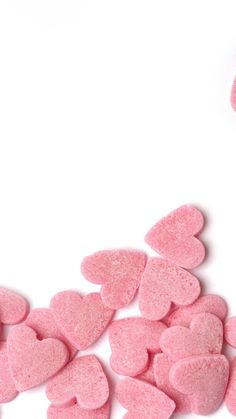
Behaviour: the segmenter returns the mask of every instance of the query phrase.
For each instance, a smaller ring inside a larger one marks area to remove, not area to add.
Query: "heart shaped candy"
[[[162,391],[170,397],[175,402],[176,406],[176,412],[187,413],[191,412],[191,404],[189,396],[183,394],[176,390],[171,384],[169,380],[169,372],[171,368],[174,364],[174,361],[170,360],[167,355],[163,354],[156,354],[154,358],[153,367],[155,382],[158,389]]]
[[[190,306],[178,308],[171,313],[164,321],[169,326],[175,326],[175,325],[188,327],[193,319],[197,314],[204,313],[209,313],[213,314],[223,321],[226,318],[228,309],[226,304],[223,298],[219,296],[215,295],[205,295],[200,297],[192,304]]]
[[[110,361],[112,369],[119,374],[130,376],[136,376],[144,371],[147,366],[149,358],[148,357],[148,351],[153,352],[160,350],[160,345],[159,343],[162,332],[167,328],[163,323],[156,321],[151,321],[141,318],[126,318],[117,321],[113,321],[109,328],[109,337],[112,354]]]
[[[141,276],[145,268],[147,257],[145,253],[141,251],[124,249],[118,250],[106,250],[97,252],[85,258],[82,263],[81,270],[86,279],[97,284],[102,284],[101,291],[101,296],[105,305],[113,309],[118,309],[127,305],[131,302],[140,284]]]
[[[48,381],[46,391],[48,399],[54,404],[58,404],[62,405],[66,403],[71,402],[76,398],[78,403],[81,408],[91,410],[97,409],[103,406],[107,402],[109,395],[109,388],[106,376],[100,363],[94,354],[77,358],[72,361],[58,374],[50,380]]]
[[[83,409],[75,402],[73,402],[73,403],[66,407],[60,407],[51,405],[48,410],[47,417],[47,419],[109,419],[110,415],[110,404],[108,401],[105,405],[98,409],[94,410],[87,410]]]
[[[36,332],[38,337],[40,340],[48,338],[53,338],[61,340],[67,347],[70,353],[70,359],[73,359],[78,351],[66,338],[60,331],[58,327],[54,317],[51,310],[47,308],[39,308],[31,311],[28,315],[25,321],[25,325],[29,326]]]
[[[236,77],[235,79],[232,86],[231,95],[231,104],[234,111],[236,111]]]
[[[202,229],[204,224],[204,219],[202,213],[196,208],[186,205],[177,209],[161,220],[155,225],[152,228],[146,235],[145,240],[150,246],[162,256],[168,259],[177,265],[189,269],[195,268],[203,262],[205,255],[205,249],[201,241],[195,237]]]
[[[190,328],[186,328],[181,326],[174,326],[165,330],[160,339],[160,346],[163,352],[171,359],[175,361],[195,355],[221,354],[223,342],[223,326],[221,320],[213,314],[207,313],[201,313],[194,318],[190,324]]]
[[[126,419],[169,419],[174,411],[175,409],[175,403],[165,394],[159,390],[155,387],[149,384],[136,379],[130,378],[126,378],[117,385],[116,390],[116,396],[118,400],[123,407],[129,411],[124,417]]]
[[[4,324],[12,325],[17,324],[24,320],[27,314],[29,307],[27,301],[23,297],[16,293],[8,289],[0,287],[0,322]]]
[[[169,313],[172,303],[183,306],[193,303],[198,297],[200,293],[200,285],[197,278],[185,270],[172,264],[165,260],[158,258],[150,258],[147,263],[146,268],[142,277],[139,293],[139,305],[142,315],[146,318],[152,320],[159,320],[165,317]]]
[[[27,326],[21,325],[13,328],[8,337],[7,346],[8,358],[13,380],[14,380],[17,391],[24,391],[39,385],[46,381],[58,372],[67,363],[69,356],[66,346],[60,341],[56,339],[47,339],[40,341],[37,339],[35,331]]]
[[[50,307],[58,326],[61,331],[74,346],[79,350],[86,349],[98,339],[103,333],[114,314],[114,311],[104,305],[99,293],[92,293],[82,298],[77,292],[71,291],[64,291],[55,295],[51,301]]]
[[[15,384],[11,375],[11,373],[8,360],[7,351],[7,343],[5,342],[0,342],[0,403],[6,403],[11,401],[17,396],[18,392],[16,389]]]
[[[180,392],[191,397],[191,412],[201,415],[207,415],[213,413],[221,404],[224,398],[229,376],[229,361],[222,355],[204,355],[183,359],[174,364],[171,369],[169,375],[171,385]]]

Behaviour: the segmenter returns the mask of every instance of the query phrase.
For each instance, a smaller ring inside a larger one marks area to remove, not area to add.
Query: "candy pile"
[[[92,293],[83,297],[75,291],[64,291],[57,294],[51,299],[50,308],[30,309],[24,298],[5,288],[0,288],[0,319],[2,325],[17,325],[10,329],[6,342],[0,342],[0,403],[5,403],[14,399],[19,393],[46,383],[46,395],[51,403],[47,415],[48,419],[110,419],[111,396],[107,377],[99,360],[94,354],[83,356],[82,351],[90,347],[103,333],[107,327],[112,354],[110,364],[113,371],[125,377],[116,385],[115,396],[127,412],[125,419],[168,419],[175,413],[193,413],[203,415],[211,414],[225,401],[230,412],[236,416],[236,357],[231,364],[223,352],[224,341],[236,349],[236,316],[227,320],[227,307],[223,299],[216,295],[201,295],[200,281],[189,271],[200,265],[205,257],[205,249],[198,237],[204,225],[203,215],[198,209],[186,205],[175,210],[156,224],[147,234],[145,240],[159,255],[150,257],[140,250],[122,249],[100,251],[85,258],[81,266],[82,273],[88,281],[101,285],[101,293]],[[111,321],[116,311],[128,305],[134,298],[137,292],[141,316]]]

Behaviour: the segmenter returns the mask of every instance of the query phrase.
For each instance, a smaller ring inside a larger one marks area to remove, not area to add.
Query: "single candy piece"
[[[223,346],[223,326],[221,320],[213,314],[207,313],[201,313],[194,318],[191,323],[189,328],[181,326],[174,326],[165,330],[162,335],[160,341],[160,346],[163,352],[170,358],[175,361],[195,355],[220,354]]]
[[[163,354],[156,354],[154,358],[153,367],[154,376],[156,385],[158,389],[162,391],[170,397],[175,402],[176,406],[176,412],[183,413],[187,413],[191,412],[191,401],[189,396],[183,394],[176,390],[171,384],[169,378],[169,372],[171,368],[174,364],[174,361],[170,360],[167,355]]]
[[[173,413],[175,409],[175,403],[165,394],[159,390],[155,387],[149,384],[136,379],[130,378],[126,378],[117,385],[116,390],[116,396],[118,400],[123,407],[129,411],[124,417],[126,419],[169,419]]]
[[[235,316],[228,319],[227,320],[225,324],[225,331],[224,329],[225,338],[226,342],[233,347],[236,348],[236,316]]]
[[[147,257],[145,253],[141,251],[133,250],[121,249],[119,250],[106,250],[97,252],[85,258],[82,263],[81,270],[86,279],[97,284],[102,284],[101,291],[101,296],[105,305],[113,309],[118,309],[127,305],[131,302],[140,284],[141,276],[145,268]]]
[[[46,393],[49,400],[54,404],[58,404],[62,405],[66,403],[71,402],[76,398],[81,408],[91,410],[97,409],[103,406],[107,402],[109,395],[109,388],[107,378],[101,365],[95,355],[90,355],[77,358],[72,361],[58,374],[47,383]]]
[[[61,340],[67,347],[70,353],[70,359],[73,359],[78,351],[60,331],[58,327],[54,317],[51,310],[47,308],[39,308],[31,311],[28,315],[25,321],[25,324],[33,329],[37,334],[37,336],[40,340],[48,338],[53,338]]]
[[[64,291],[55,295],[51,301],[50,307],[60,330],[75,347],[79,350],[83,350],[87,348],[97,340],[103,333],[114,314],[114,311],[104,305],[99,293],[92,293],[82,298],[77,292],[71,291]]]
[[[172,326],[179,325],[188,327],[193,319],[197,314],[204,313],[209,313],[213,314],[219,318],[220,320],[224,321],[227,315],[227,310],[228,312],[227,306],[223,298],[219,296],[215,295],[205,295],[198,298],[194,303],[187,307],[182,307],[175,310],[164,320],[168,326]]]
[[[202,415],[210,414],[219,408],[224,398],[229,376],[229,361],[222,355],[203,355],[189,358],[183,359],[174,364],[169,373],[170,382],[178,391],[191,397],[191,412]]]
[[[47,417],[47,419],[109,419],[110,415],[110,404],[108,401],[105,405],[98,409],[94,410],[88,410],[82,409],[75,401],[68,406],[66,407],[55,406],[51,405],[48,410]]]
[[[142,277],[139,293],[139,305],[142,315],[146,318],[152,320],[159,320],[165,317],[170,311],[172,303],[183,306],[193,303],[198,297],[200,293],[200,285],[197,278],[185,270],[172,264],[165,260],[158,258],[149,258],[146,268]]]
[[[67,348],[62,342],[56,339],[47,339],[40,341],[37,339],[35,331],[27,326],[21,325],[13,328],[8,337],[7,346],[8,358],[13,380],[14,380],[17,391],[23,391],[35,387],[43,383],[63,368],[68,361],[69,355]]]
[[[110,361],[111,366],[114,371],[119,374],[129,376],[136,376],[144,371],[148,363],[148,351],[156,353],[160,348],[160,343],[159,345],[161,335],[166,328],[166,327],[162,322],[146,320],[146,319],[133,317],[135,318],[127,318],[113,321],[109,328],[109,337],[112,354]]]
[[[230,376],[228,386],[225,397],[225,402],[227,407],[231,414],[232,414],[236,416],[236,356],[231,363],[230,370]]]
[[[7,352],[7,346],[6,342],[0,342],[0,403],[6,403],[11,401],[17,396],[18,392],[16,389],[15,384],[11,375],[8,359]]]
[[[0,288],[0,319],[1,323],[9,325],[17,324],[23,321],[27,314],[29,309],[29,306],[27,302],[23,297],[16,293],[8,289],[4,288]]]
[[[154,368],[154,361],[156,354],[152,353],[150,353],[149,356],[148,364],[147,365],[147,369],[144,370],[144,372],[136,376],[135,378],[142,380],[149,383],[150,384],[155,385]]]
[[[145,240],[149,245],[163,257],[168,259],[177,265],[187,269],[193,269],[202,263],[205,257],[205,247],[199,239],[195,237],[202,230],[204,223],[204,219],[202,213],[195,208],[188,205],[186,205],[177,209],[162,219],[155,225],[152,228],[146,235]]]
[[[231,92],[231,104],[234,111],[236,111],[236,77],[235,80],[234,80]]]

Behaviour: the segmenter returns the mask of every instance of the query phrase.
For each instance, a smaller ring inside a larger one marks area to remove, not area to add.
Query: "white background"
[[[208,260],[196,271],[206,291],[220,294],[227,299],[232,314],[236,314],[236,202],[235,198],[236,186],[236,115],[231,109],[229,101],[231,85],[236,72],[236,0],[118,0],[56,0],[1,0],[0,5],[0,272],[1,284],[18,290],[29,298],[33,307],[47,306],[54,293],[67,288],[77,289],[83,293],[100,289],[82,279],[80,272],[80,262],[85,255],[107,247],[133,246],[147,249],[143,241],[144,235],[154,222],[173,209],[185,203],[195,204],[204,210],[208,220],[203,235],[209,251]],[[47,400],[42,389],[22,394],[13,402],[1,408],[3,419],[46,419]],[[107,365],[110,353],[106,335],[96,347],[87,352],[98,352]],[[117,403],[113,410],[112,419],[121,418],[124,411]],[[133,307],[116,314],[120,317],[137,310]],[[230,417],[225,408],[213,417]]]

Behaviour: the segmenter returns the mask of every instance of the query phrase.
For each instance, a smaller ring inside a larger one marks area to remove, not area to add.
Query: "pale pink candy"
[[[35,331],[27,326],[21,325],[13,328],[8,337],[7,346],[8,358],[13,380],[14,380],[17,391],[23,391],[35,387],[45,382],[63,368],[68,361],[69,355],[67,348],[60,340],[50,338],[40,341],[37,339]]]
[[[191,405],[190,398],[186,395],[183,394],[178,391],[170,384],[169,377],[169,372],[171,368],[174,364],[174,361],[170,360],[167,355],[163,354],[156,354],[154,359],[153,368],[154,375],[155,381],[157,388],[164,392],[166,394],[173,400],[175,401],[176,405],[176,412],[186,413],[191,412]]]
[[[11,375],[8,359],[7,352],[7,343],[5,342],[0,342],[0,403],[6,403],[11,401],[17,396],[18,392],[16,389],[15,384]]]
[[[1,323],[11,325],[17,324],[24,320],[28,312],[29,308],[28,302],[20,295],[8,289],[0,287],[0,319]]]
[[[107,402],[109,395],[109,388],[107,379],[101,364],[94,354],[77,358],[72,361],[58,374],[47,383],[46,393],[49,400],[54,404],[58,404],[62,405],[66,403],[71,402],[76,398],[81,408],[91,410],[97,409],[103,406]]]
[[[232,86],[231,95],[231,103],[232,107],[234,110],[235,112],[236,110],[236,77],[235,79]]]
[[[149,258],[146,268],[142,277],[139,293],[139,305],[142,315],[146,318],[152,320],[159,320],[164,318],[170,311],[172,303],[183,306],[191,304],[199,297],[200,291],[200,285],[198,279],[187,271],[174,265],[167,261],[159,258]]]
[[[193,319],[197,314],[204,313],[210,313],[216,315],[220,320],[224,321],[227,315],[227,310],[228,312],[227,306],[223,298],[219,296],[215,295],[205,295],[198,298],[194,303],[187,307],[182,307],[175,310],[164,320],[168,326],[172,326],[179,325],[188,327]]]
[[[225,402],[227,407],[231,414],[232,414],[236,416],[236,356],[231,363],[230,370],[230,376],[228,386],[225,397]]]
[[[105,405],[98,409],[94,410],[88,410],[82,409],[75,401],[68,406],[66,407],[55,406],[51,405],[48,410],[47,417],[47,419],[109,419],[110,415],[110,404],[108,401]]]
[[[141,318],[133,318],[126,318],[119,320],[113,321],[109,328],[109,337],[112,354],[110,361],[112,369],[119,374],[129,376],[136,376],[144,371],[148,363],[148,351],[156,353],[161,348],[159,343],[161,334],[167,328],[163,323],[156,321],[151,321]]]
[[[116,390],[116,396],[118,400],[123,407],[129,411],[124,417],[126,419],[169,419],[173,413],[175,409],[175,403],[165,394],[154,386],[139,380],[131,378],[126,378],[117,385]]]
[[[144,371],[144,372],[136,376],[135,378],[142,380],[149,383],[150,384],[155,385],[154,368],[154,359],[156,355],[155,353],[150,353],[148,362],[147,367]]]
[[[192,269],[199,265],[203,262],[205,255],[205,249],[201,241],[195,237],[202,230],[204,223],[204,219],[202,213],[195,208],[188,205],[185,205],[175,210],[155,224],[145,237],[145,241],[156,251],[163,257],[167,258],[175,264],[183,267],[187,269]]]
[[[74,358],[74,357],[78,351],[60,331],[58,327],[52,312],[49,308],[39,308],[31,311],[28,315],[25,321],[25,324],[30,327],[36,332],[39,339],[54,338],[61,340],[67,347],[70,353],[70,359]]]
[[[219,408],[224,398],[229,376],[229,361],[222,355],[202,355],[183,359],[174,364],[169,373],[170,382],[172,386],[182,393],[191,397],[191,412],[202,415],[207,415],[212,413]]]
[[[226,342],[233,347],[236,348],[236,316],[235,316],[228,319],[227,320],[225,324],[225,332],[224,330],[225,338]]]
[[[103,333],[114,314],[114,311],[104,305],[99,293],[92,293],[82,298],[77,292],[71,291],[64,291],[55,295],[51,301],[50,307],[53,313],[55,319],[61,331],[74,346],[79,350],[86,349],[96,341]]]
[[[118,309],[127,305],[131,302],[140,284],[141,276],[145,268],[147,257],[144,252],[136,250],[122,249],[116,250],[106,250],[97,252],[85,258],[82,263],[81,270],[86,279],[97,284],[102,284],[101,291],[101,296],[105,305],[113,309]]]
[[[195,355],[220,354],[223,346],[223,326],[221,320],[213,314],[207,313],[200,313],[192,321],[189,328],[181,326],[174,326],[169,328],[164,331],[160,339],[160,346],[163,352],[171,359],[175,361]]]

